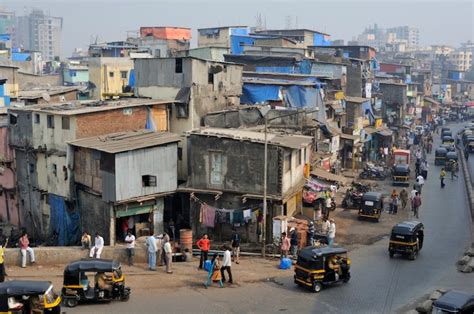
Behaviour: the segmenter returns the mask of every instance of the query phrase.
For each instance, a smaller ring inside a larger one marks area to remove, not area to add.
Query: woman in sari
[[[222,281],[222,277],[220,269],[221,269],[221,266],[219,261],[219,257],[217,253],[215,253],[212,258],[211,261],[211,265],[205,285],[206,289],[212,282],[218,282],[221,288],[225,287],[224,286]]]

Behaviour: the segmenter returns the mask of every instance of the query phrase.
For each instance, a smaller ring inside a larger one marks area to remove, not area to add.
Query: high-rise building
[[[405,40],[407,44],[407,46],[411,48],[415,48],[419,46],[419,29],[417,28],[412,27],[408,26],[400,26],[396,27],[388,28],[386,31],[387,34],[395,34],[396,39],[400,41],[401,40]]]
[[[49,61],[60,56],[62,23],[62,18],[58,17],[53,17],[45,13],[41,10],[34,9],[29,15],[16,17],[16,26],[14,40],[14,47],[21,47],[26,50],[38,51],[42,53],[44,60]]]
[[[0,34],[5,35],[5,34],[12,35],[14,31],[15,23],[15,13],[13,12],[8,11],[0,6]]]
[[[472,67],[473,63],[473,52],[467,49],[458,49],[450,54],[448,59],[454,67],[455,70],[462,71],[467,71]]]

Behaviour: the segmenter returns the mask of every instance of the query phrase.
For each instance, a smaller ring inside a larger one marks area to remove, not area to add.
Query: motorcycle
[[[385,180],[387,176],[385,168],[376,166],[370,163],[367,163],[363,170],[360,174],[359,177],[362,179],[370,179],[381,180]]]
[[[370,187],[367,185],[362,184],[353,182],[351,187],[347,190],[341,205],[344,208],[360,208],[360,207],[362,203],[362,197],[366,192],[370,191]]]

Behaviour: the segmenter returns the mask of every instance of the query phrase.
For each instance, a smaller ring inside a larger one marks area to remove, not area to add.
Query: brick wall
[[[146,107],[135,107],[131,108],[105,111],[80,115],[77,116],[76,121],[76,137],[77,139],[101,135],[117,132],[129,131],[139,129],[144,129],[146,125],[147,111]],[[124,114],[126,110],[131,111],[131,114]]]

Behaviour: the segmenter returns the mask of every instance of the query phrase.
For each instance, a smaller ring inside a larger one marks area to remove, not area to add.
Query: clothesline
[[[263,207],[263,203],[260,203],[260,204],[252,206],[245,206],[240,208],[232,209],[226,209],[216,208],[216,210],[223,212],[230,213],[228,212],[242,211],[247,209],[256,210],[260,209]],[[190,199],[197,203],[199,203],[201,206],[204,205],[210,206],[204,201],[203,201],[194,195],[194,193],[191,193],[190,195]]]

